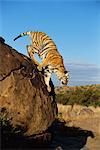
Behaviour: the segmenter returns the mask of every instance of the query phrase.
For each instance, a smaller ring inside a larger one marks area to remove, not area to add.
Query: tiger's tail
[[[32,34],[31,33],[31,31],[27,31],[29,32],[25,32],[19,35],[15,38],[14,37],[14,41],[21,37],[28,35]]]

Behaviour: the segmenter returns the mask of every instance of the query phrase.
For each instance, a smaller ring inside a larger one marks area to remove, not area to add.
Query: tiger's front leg
[[[44,77],[45,83],[47,87],[48,92],[51,92],[50,81],[51,76],[52,72],[50,70],[46,69],[44,71]]]

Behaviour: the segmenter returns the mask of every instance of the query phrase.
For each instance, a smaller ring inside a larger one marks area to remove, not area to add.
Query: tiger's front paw
[[[40,71],[42,71],[42,67],[39,65],[38,64],[37,69]]]

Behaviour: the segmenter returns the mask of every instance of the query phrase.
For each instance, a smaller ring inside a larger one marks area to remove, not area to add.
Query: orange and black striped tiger
[[[43,32],[34,32],[28,31],[30,32],[25,32],[21,34],[14,39],[14,41],[19,38],[26,35],[30,35],[29,36],[32,40],[32,44],[27,46],[28,53],[31,58],[34,62],[34,63],[38,65],[38,69],[41,71],[43,67],[44,71],[44,76],[45,82],[47,86],[47,88],[49,92],[51,91],[51,87],[50,87],[49,83],[52,73],[55,73],[60,81],[63,83],[61,84],[66,84],[68,83],[68,79],[69,75],[67,70],[65,69],[63,59],[61,55],[59,53],[55,44],[51,38],[46,34]],[[35,53],[37,53],[42,60],[42,63],[40,63],[35,59],[34,54]]]

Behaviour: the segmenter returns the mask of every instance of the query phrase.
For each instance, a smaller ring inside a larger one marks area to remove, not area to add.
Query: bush
[[[65,105],[71,105],[78,104],[88,106],[92,105],[96,107],[96,106],[100,106],[100,86],[92,85],[90,86],[83,86],[70,88],[70,86],[67,90],[63,91],[63,90],[58,93],[56,91],[56,96],[57,102],[62,104]]]

